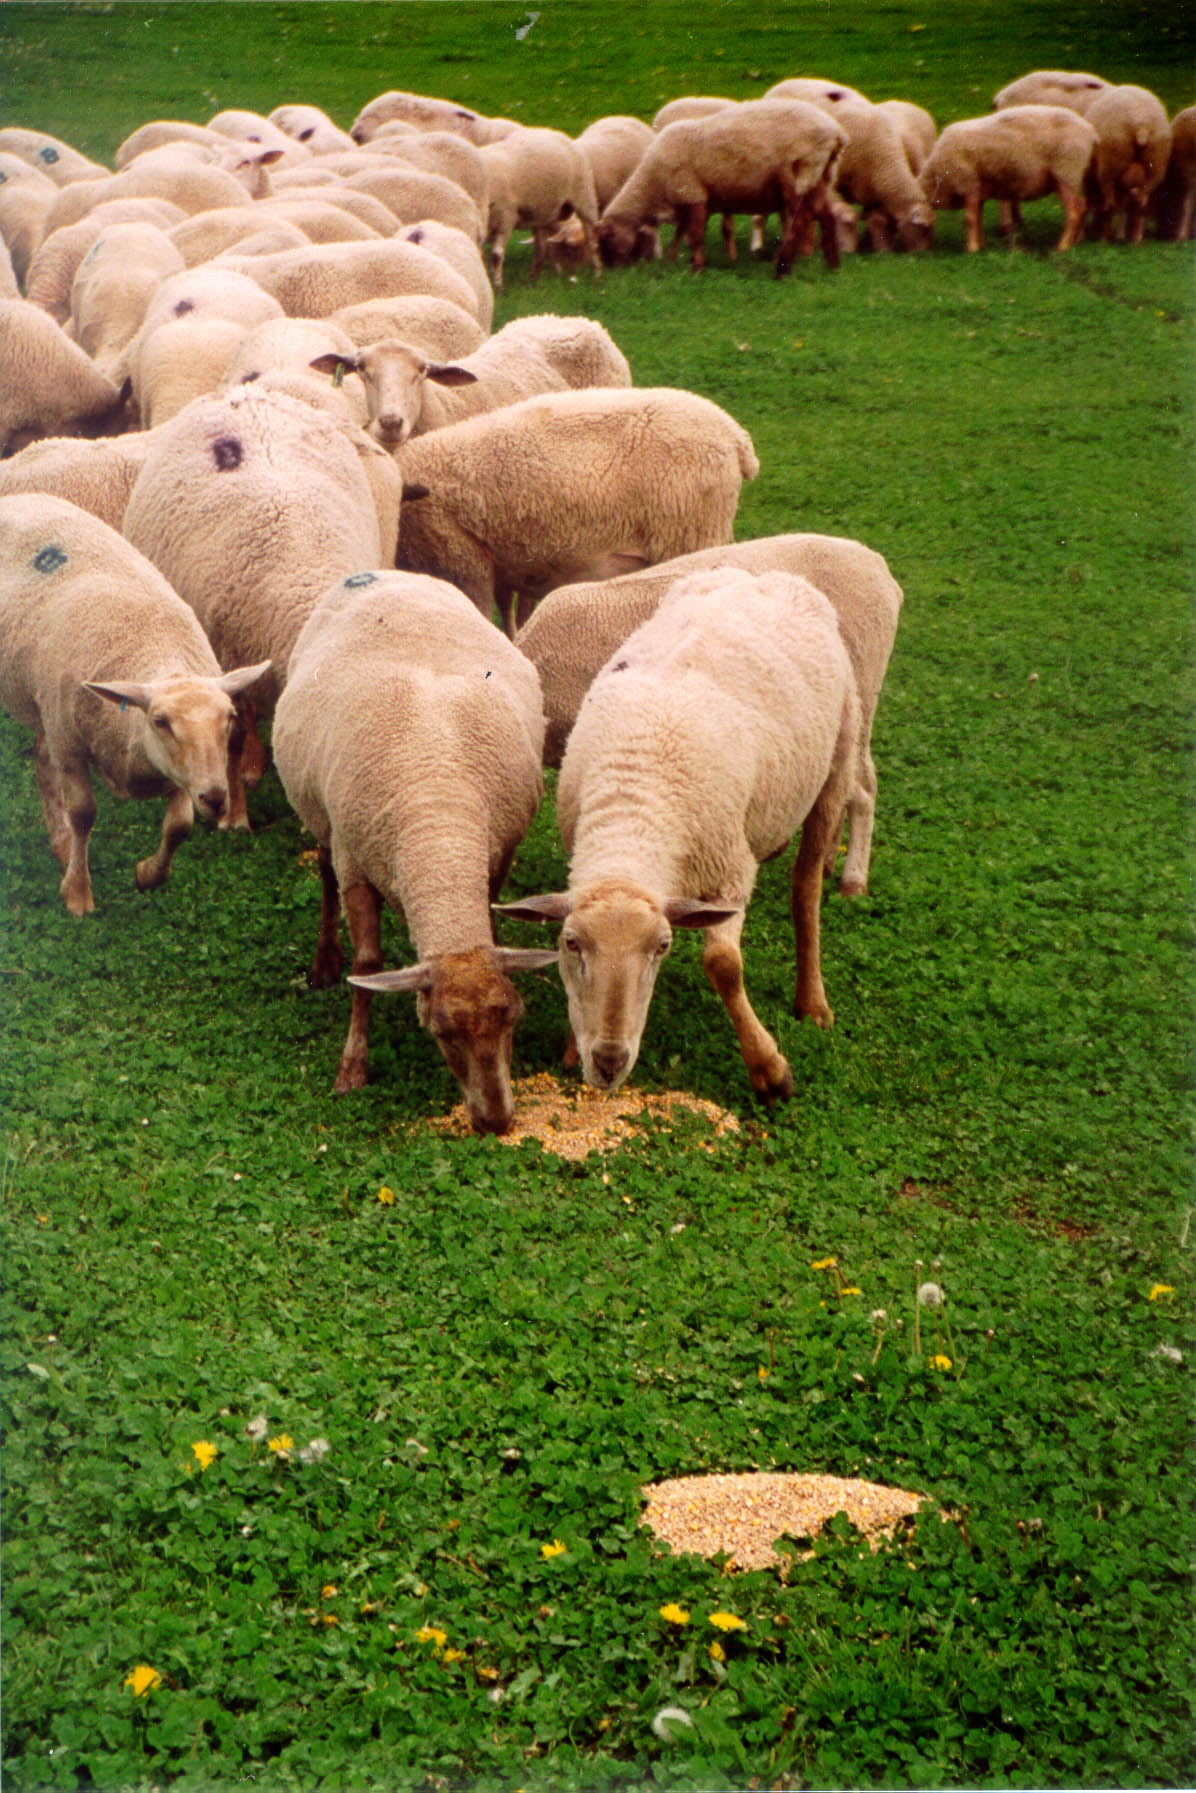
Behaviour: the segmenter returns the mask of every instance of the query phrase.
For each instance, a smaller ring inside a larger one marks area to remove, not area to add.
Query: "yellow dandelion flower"
[[[447,1642],[447,1633],[441,1628],[430,1625],[420,1626],[415,1635],[418,1642],[430,1642],[438,1649],[442,1649]]]
[[[1148,1299],[1152,1302],[1172,1295],[1176,1292],[1174,1286],[1160,1283],[1156,1283],[1149,1291]]]
[[[378,1190],[377,1201],[384,1205],[394,1205],[396,1199],[394,1191],[388,1186],[384,1185]]]
[[[321,1614],[322,1621],[326,1626],[335,1627],[340,1625],[340,1619],[336,1614],[330,1613]]]
[[[687,1624],[690,1619],[690,1612],[674,1602],[670,1602],[659,1608],[659,1615],[670,1624],[681,1625]]]
[[[205,1440],[200,1440],[192,1445],[192,1451],[200,1466],[201,1471],[205,1471],[218,1455],[218,1448],[210,1442]]]
[[[833,1256],[829,1256],[812,1262],[810,1266],[812,1270],[819,1271],[837,1267],[837,1258]]]
[[[267,1440],[267,1448],[276,1455],[287,1455],[293,1447],[293,1439],[287,1433],[281,1433],[275,1437]]]
[[[840,1287],[839,1294],[842,1296],[857,1296],[863,1293],[861,1288],[853,1285],[847,1286]]]
[[[710,1614],[707,1621],[723,1632],[731,1632],[748,1628],[746,1622],[735,1614],[723,1611],[719,1611]]]
[[[465,1656],[464,1650],[455,1649],[445,1649],[442,1651],[441,1658],[442,1663],[449,1664],[458,1661],[463,1660]]]
[[[333,1584],[325,1584],[320,1591],[320,1596],[321,1600],[328,1600],[337,1597],[339,1590],[337,1586]]]
[[[759,1381],[763,1382],[768,1378],[771,1372],[769,1367],[761,1365],[757,1369],[757,1376]]]
[[[162,1685],[162,1677],[153,1667],[143,1664],[134,1668],[124,1681],[124,1688],[131,1689],[136,1697],[145,1697],[149,1691]]]
[[[726,1659],[726,1653],[720,1642],[716,1639],[711,1641],[708,1649],[708,1653],[711,1658],[718,1662],[724,1662]]]
[[[952,1368],[952,1359],[945,1354],[937,1353],[930,1357],[929,1362],[932,1369],[945,1372]]]
[[[540,1553],[543,1559],[551,1559],[567,1552],[567,1547],[563,1542],[555,1538],[549,1543],[541,1544]]]

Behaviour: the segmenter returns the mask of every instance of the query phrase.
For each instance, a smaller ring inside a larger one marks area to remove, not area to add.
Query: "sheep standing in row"
[[[983,206],[989,198],[1017,203],[1056,193],[1064,207],[1065,226],[1055,248],[1066,251],[1080,239],[1085,213],[1085,180],[1097,146],[1096,132],[1084,118],[1070,108],[1041,105],[1010,106],[990,114],[948,125],[941,133],[919,176],[924,193],[934,209],[965,209],[967,250],[973,253],[983,247]]]
[[[561,921],[560,966],[577,1053],[587,1082],[598,1089],[617,1090],[635,1064],[656,976],[676,926],[705,929],[703,968],[732,1018],[754,1091],[769,1103],[793,1093],[792,1069],[746,997],[739,940],[759,863],[780,853],[799,827],[802,839],[790,881],[797,959],[796,1013],[829,1027],[833,1019],[821,977],[819,913],[823,870],[855,778],[858,704],[850,662],[828,599],[800,577],[725,569],[694,574],[679,582],[597,676],[581,707],[562,765],[557,794],[557,820],[570,862],[568,891],[502,905],[502,911],[521,919]]]
[[[728,544],[678,558],[604,582],[560,587],[548,594],[516,636],[516,644],[532,661],[540,674],[546,718],[545,765],[559,766],[570,733],[588,689],[603,666],[616,655],[627,638],[653,615],[674,584],[691,574],[732,569],[756,576],[780,571],[807,579],[831,601],[852,666],[859,702],[860,731],[856,754],[857,782],[848,799],[849,847],[842,871],[841,890],[846,897],[866,891],[876,804],[877,778],[871,750],[872,722],[895,639],[903,594],[882,556],[858,541],[817,534],[788,534]]]
[[[682,390],[629,388],[545,394],[409,441],[397,455],[405,486],[397,565],[452,580],[488,615],[495,602],[512,634],[516,598],[526,611],[551,587],[583,578],[600,578],[730,540],[742,481],[756,476],[758,464],[749,435],[729,414],[705,398]]]
[[[1180,110],[1171,121],[1171,146],[1166,174],[1152,197],[1151,209],[1156,219],[1159,236],[1165,240],[1185,242],[1196,233],[1196,105]]]
[[[159,848],[135,870],[138,889],[154,889],[168,878],[173,854],[192,829],[196,806],[210,821],[243,820],[244,804],[235,763],[234,700],[270,669],[265,663],[222,672],[192,611],[144,558],[107,525],[66,501],[40,493],[0,497],[0,704],[35,734],[35,769],[52,850],[65,868],[60,890],[68,911],[79,917],[94,910],[87,846],[97,810],[90,775],[94,767],[119,797],[169,797]]]
[[[321,599],[296,642],[272,735],[278,769],[293,808],[318,841],[323,894],[320,936],[310,981],[317,988],[337,982],[343,962],[338,937],[338,892],[352,939],[354,993],[350,1025],[334,1087],[340,1092],[362,1087],[368,1077],[368,1022],[374,989],[415,992],[419,1013],[460,1085],[476,1131],[505,1133],[514,1116],[510,1077],[513,1032],[523,1007],[509,973],[552,963],[556,954],[494,946],[490,910],[539,803],[543,721],[535,670],[453,586],[417,575],[363,571],[347,577]],[[380,928],[383,901],[404,915],[419,961],[400,971],[382,972]]]
[[[533,237],[533,257],[529,278],[536,279],[546,258],[548,237],[565,217],[577,216],[584,236],[587,258],[595,273],[601,271],[596,234],[598,210],[593,173],[585,153],[563,132],[542,128],[522,127],[483,149],[489,185],[488,222],[484,237],[490,248],[491,273],[495,289],[502,289],[506,244],[515,228],[529,229]]]
[[[847,137],[835,173],[835,187],[844,198],[859,207],[870,243],[875,250],[888,249],[895,238],[906,250],[928,249],[933,237],[934,215],[910,166],[900,132],[893,118],[866,100],[835,91],[833,98],[819,97],[804,101],[826,111]],[[805,89],[806,82],[782,82],[767,92],[765,99],[782,99],[791,94],[791,88]]]
[[[1088,176],[1088,199],[1094,213],[1094,223],[1107,242],[1117,237],[1135,243],[1142,242],[1150,199],[1166,174],[1171,148],[1171,126],[1161,102],[1149,90],[1132,84],[1107,87],[1094,97],[1084,116],[1097,134],[1096,152]]]

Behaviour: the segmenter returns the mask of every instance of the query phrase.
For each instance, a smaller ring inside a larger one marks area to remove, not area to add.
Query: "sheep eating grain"
[[[236,823],[245,817],[235,753],[233,700],[270,669],[267,663],[222,672],[193,614],[150,563],[102,521],[64,500],[41,494],[0,496],[0,704],[35,734],[35,769],[52,850],[65,868],[60,890],[69,912],[79,917],[94,910],[87,846],[96,811],[89,768],[94,767],[119,796],[142,798],[169,794],[159,849],[136,867],[138,889],[155,889],[168,878],[173,854],[192,829],[195,806],[211,820]]]
[[[500,911],[527,920],[561,921],[560,964],[577,1052],[588,1084],[617,1090],[635,1064],[655,980],[676,926],[706,929],[703,968],[729,1012],[755,1092],[769,1102],[792,1094],[793,1072],[746,997],[739,939],[759,863],[780,853],[799,826],[802,840],[790,880],[797,958],[795,1012],[828,1027],[833,1019],[819,971],[819,911],[823,866],[856,776],[858,701],[851,665],[829,601],[808,582],[794,575],[721,569],[681,579],[596,677],[581,707],[561,768],[557,799],[558,825],[571,862],[569,891],[500,905]]]
[[[543,720],[535,670],[453,586],[417,575],[365,571],[346,578],[321,599],[296,642],[275,719],[274,752],[288,798],[319,844],[323,897],[320,937],[310,982],[317,987],[336,982],[343,962],[336,929],[338,889],[353,943],[354,1006],[335,1084],[338,1093],[363,1086],[368,1076],[367,1040],[372,991],[408,989],[464,1094],[472,1124],[478,1132],[506,1132],[514,1116],[510,1074],[513,1032],[523,1006],[508,974],[553,963],[556,953],[495,947],[489,910],[538,806]],[[404,914],[420,961],[400,971],[381,972],[380,914],[383,900]]]

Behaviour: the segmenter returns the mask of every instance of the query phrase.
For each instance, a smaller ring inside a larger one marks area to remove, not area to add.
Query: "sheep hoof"
[[[767,1065],[760,1065],[751,1070],[751,1080],[756,1094],[766,1105],[770,1111],[777,1102],[790,1099],[794,1091],[794,1077],[790,1066],[783,1056],[779,1055]]]
[[[64,880],[61,890],[65,905],[69,913],[80,918],[87,914],[94,912],[95,906],[90,886],[68,886]]]
[[[308,975],[308,987],[313,990],[333,987],[339,982],[343,967],[343,954],[338,947],[327,951],[319,950],[314,959]]]
[[[160,887],[166,880],[169,871],[163,871],[152,858],[138,862],[136,867],[135,880],[137,889],[143,892]]]
[[[366,1087],[368,1079],[368,1069],[366,1064],[360,1061],[355,1061],[346,1065],[343,1061],[338,1073],[333,1088],[335,1094],[343,1094]]]
[[[824,999],[817,1003],[805,1004],[795,1000],[793,1011],[796,1018],[810,1020],[817,1026],[823,1029],[829,1029],[833,1026],[834,1018],[833,1012]]]
[[[856,875],[850,878],[845,877],[840,886],[840,894],[844,897],[853,897],[867,894],[867,880]]]

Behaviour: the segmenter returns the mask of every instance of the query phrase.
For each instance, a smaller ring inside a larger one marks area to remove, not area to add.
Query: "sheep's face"
[[[916,202],[899,224],[898,239],[902,248],[908,251],[922,251],[931,248],[934,232],[934,210],[927,202]]]
[[[610,220],[599,224],[597,232],[600,253],[604,263],[609,266],[624,266],[631,262],[641,251],[639,226],[632,220]]]
[[[218,677],[175,675],[144,683],[87,682],[86,688],[96,696],[143,713],[139,744],[154,774],[185,791],[202,814],[214,822],[223,819],[229,806],[228,766],[229,746],[236,714],[233,698],[269,670],[269,662]]]
[[[593,887],[566,917],[561,931],[559,967],[568,1002],[569,1016],[586,1082],[595,1088],[614,1092],[620,1087],[635,1064],[659,967],[669,952],[673,933],[660,904],[635,885],[611,884]]]
[[[510,1072],[514,1030],[525,1008],[518,992],[484,947],[441,956],[435,961],[431,981],[416,997],[419,1019],[432,1035],[462,1091],[473,1129],[480,1133],[506,1133],[515,1118]]]

